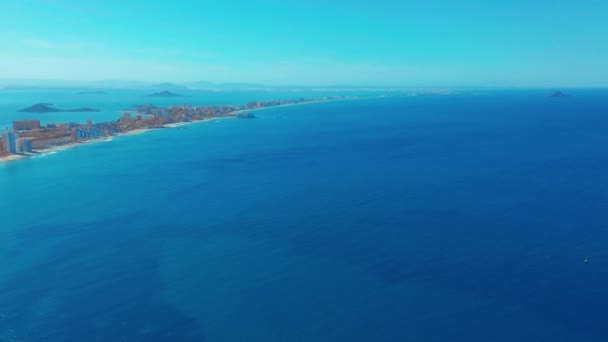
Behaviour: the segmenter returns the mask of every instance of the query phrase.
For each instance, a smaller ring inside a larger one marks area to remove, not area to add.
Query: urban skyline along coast
[[[49,123],[42,125],[39,120],[27,119],[14,121],[12,129],[2,130],[0,142],[0,161],[7,161],[36,155],[50,149],[73,146],[80,143],[125,134],[132,134],[146,130],[171,127],[177,124],[201,121],[217,118],[239,117],[246,118],[253,118],[249,111],[268,107],[290,105],[334,100],[347,99],[343,96],[335,96],[331,97],[305,98],[286,100],[258,101],[250,102],[245,105],[199,106],[180,105],[163,108],[150,104],[136,106],[135,110],[125,110],[117,121],[93,123],[92,119],[83,124],[71,122],[65,123]]]

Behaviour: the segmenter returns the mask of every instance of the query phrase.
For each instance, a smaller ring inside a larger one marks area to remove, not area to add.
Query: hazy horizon
[[[331,86],[344,84],[369,87],[402,86],[608,87],[608,47],[596,38],[608,34],[603,14],[608,13],[608,3],[597,1],[581,3],[560,3],[544,0],[533,2],[515,1],[497,4],[468,0],[448,4],[443,1],[407,1],[399,3],[383,0],[374,3],[338,1],[327,4],[318,0],[297,4],[278,1],[242,1],[226,4],[185,1],[166,3],[110,0],[98,3],[63,0],[6,0],[0,7],[1,79],[90,82],[100,80],[129,80],[154,83],[163,82],[188,83],[205,80],[217,83],[251,83],[269,85]]]
[[[54,79],[0,79],[0,90],[21,89],[59,89],[63,88],[108,90],[113,89],[119,90],[154,89],[179,90],[232,89],[371,89],[379,90],[402,89],[436,89],[455,90],[478,89],[496,90],[505,89],[523,90],[528,89],[606,89],[608,86],[594,86],[558,84],[554,85],[534,85],[494,84],[426,84],[422,83],[416,84],[356,84],[300,84],[296,83],[276,84],[245,82],[215,82],[204,80],[185,82],[178,82],[169,80],[147,81],[121,79],[111,80],[76,80]]]

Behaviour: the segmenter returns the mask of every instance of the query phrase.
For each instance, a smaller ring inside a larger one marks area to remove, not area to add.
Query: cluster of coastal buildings
[[[119,132],[117,126],[111,123],[105,123],[93,124],[90,120],[85,124],[77,124],[73,123],[63,124],[53,124],[41,125],[40,120],[19,120],[13,122],[13,128],[4,130],[0,134],[1,138],[0,143],[0,156],[14,154],[32,154],[36,150],[42,150],[47,148],[80,142],[86,140],[95,139],[115,134]]]
[[[0,147],[0,159],[9,155],[28,155],[50,148],[83,142],[89,140],[108,137],[136,130],[161,128],[171,124],[205,120],[218,117],[229,117],[242,116],[238,112],[274,106],[341,99],[343,97],[303,98],[291,100],[284,100],[257,102],[251,102],[244,106],[200,106],[196,107],[185,105],[162,108],[151,105],[136,106],[136,110],[125,111],[118,121],[94,123],[89,120],[84,124],[70,123],[55,124],[51,122],[43,126],[39,120],[22,120],[14,121],[12,129],[7,129],[1,132]]]
[[[28,138],[21,138],[17,132],[13,129],[14,130],[6,130],[1,133],[0,146],[0,155],[26,153],[33,153],[32,139]],[[35,120],[27,120],[23,121],[18,121],[14,122],[14,126],[20,127],[21,124],[29,125],[32,121],[37,121],[39,126],[39,121]]]

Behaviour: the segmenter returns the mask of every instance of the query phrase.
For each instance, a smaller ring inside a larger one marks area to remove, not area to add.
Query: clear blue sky
[[[185,82],[204,80],[219,82],[246,82],[285,84],[438,85],[574,86],[608,86],[608,0],[567,1],[547,0],[458,0],[368,1],[346,0],[279,0],[215,1],[193,0],[154,1],[118,0],[0,0],[0,78],[56,79],[67,80],[106,80],[110,79]]]

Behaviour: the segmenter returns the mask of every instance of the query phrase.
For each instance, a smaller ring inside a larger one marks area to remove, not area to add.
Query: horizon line
[[[15,88],[25,89],[29,88],[44,89],[67,87],[72,88],[102,86],[98,83],[118,83],[114,86],[108,85],[109,88],[115,87],[127,89],[131,86],[153,87],[157,88],[168,87],[179,87],[185,90],[212,89],[216,87],[228,87],[232,86],[242,88],[318,88],[322,89],[333,88],[386,89],[438,88],[451,88],[455,89],[462,88],[493,89],[608,89],[608,85],[549,84],[545,85],[505,84],[493,82],[486,84],[426,84],[422,83],[414,84],[363,84],[359,83],[347,84],[334,83],[320,84],[299,84],[295,83],[271,84],[260,82],[220,82],[203,80],[193,81],[156,81],[109,79],[83,80],[51,79],[17,78],[0,78],[0,89]],[[34,84],[9,84],[12,83],[43,83],[38,86]],[[200,83],[203,88],[190,88]]]

